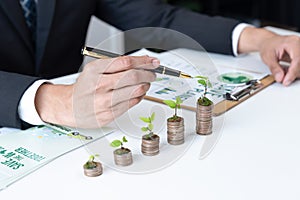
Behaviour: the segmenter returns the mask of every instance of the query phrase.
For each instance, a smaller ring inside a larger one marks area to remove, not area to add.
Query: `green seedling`
[[[152,138],[153,135],[156,135],[153,133],[153,129],[154,127],[153,122],[155,118],[155,113],[153,112],[150,117],[140,117],[140,121],[141,120],[149,125],[146,126],[141,128],[142,131],[148,133],[145,136],[147,139]]]
[[[122,147],[115,152],[120,155],[123,154],[128,153],[129,151],[129,149],[125,148],[124,149],[124,145],[123,147],[124,143],[128,142],[128,141],[124,135],[122,139],[123,140],[116,140],[112,141],[110,145],[113,147]]]
[[[114,147],[120,147],[121,145],[121,148],[125,148],[123,147],[123,143],[129,142],[128,141],[124,135],[122,139],[123,140],[115,140],[111,142],[111,146]]]
[[[181,108],[181,105],[183,102],[179,96],[177,96],[175,101],[171,100],[164,100],[163,103],[164,103],[170,107],[172,109],[174,109],[174,113],[173,117],[170,118],[170,119],[175,121],[176,120],[179,118],[177,114],[177,110]]]
[[[208,89],[209,88],[213,87],[212,86],[211,82],[209,81],[208,77],[202,76],[196,76],[193,78],[196,78],[199,84],[203,86],[204,86],[204,92],[202,96],[202,97],[199,98],[198,101],[199,104],[205,106],[209,106],[213,104],[213,102],[209,99],[206,97]]]
[[[94,155],[90,155],[89,159],[84,165],[85,168],[88,169],[92,169],[96,167],[97,167],[97,163],[94,161],[95,157],[97,157],[100,155],[96,154]]]

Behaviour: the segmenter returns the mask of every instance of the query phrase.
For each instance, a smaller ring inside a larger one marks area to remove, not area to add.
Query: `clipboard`
[[[227,111],[235,107],[241,103],[245,101],[264,89],[274,83],[275,81],[274,77],[272,75],[268,75],[266,76],[260,80],[260,86],[256,88],[254,88],[248,93],[242,96],[243,97],[239,99],[235,101],[236,100],[229,100],[225,99],[218,103],[214,105],[213,114],[213,116],[218,116],[223,114]],[[144,98],[148,100],[156,102],[161,103],[163,104],[163,100],[155,97],[149,96],[145,96]],[[196,111],[196,105],[194,106],[181,105],[181,108],[193,111],[197,112]]]

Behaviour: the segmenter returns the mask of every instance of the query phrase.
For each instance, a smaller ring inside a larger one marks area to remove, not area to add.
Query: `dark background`
[[[239,19],[257,26],[259,27],[266,26],[273,26],[298,31],[300,30],[300,0],[164,0],[164,1],[177,6],[182,6],[195,11],[214,16],[215,15],[219,15]]]

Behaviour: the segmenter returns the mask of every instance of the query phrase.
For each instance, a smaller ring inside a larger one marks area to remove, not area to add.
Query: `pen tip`
[[[188,74],[181,72],[180,77],[183,78],[194,78]]]

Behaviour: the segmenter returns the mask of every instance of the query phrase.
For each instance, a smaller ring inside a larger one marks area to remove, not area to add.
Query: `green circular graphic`
[[[253,77],[247,74],[242,73],[238,72],[230,72],[232,73],[228,73],[222,74],[218,76],[218,80],[224,83],[229,84],[240,84],[245,83],[251,80],[252,80]]]

